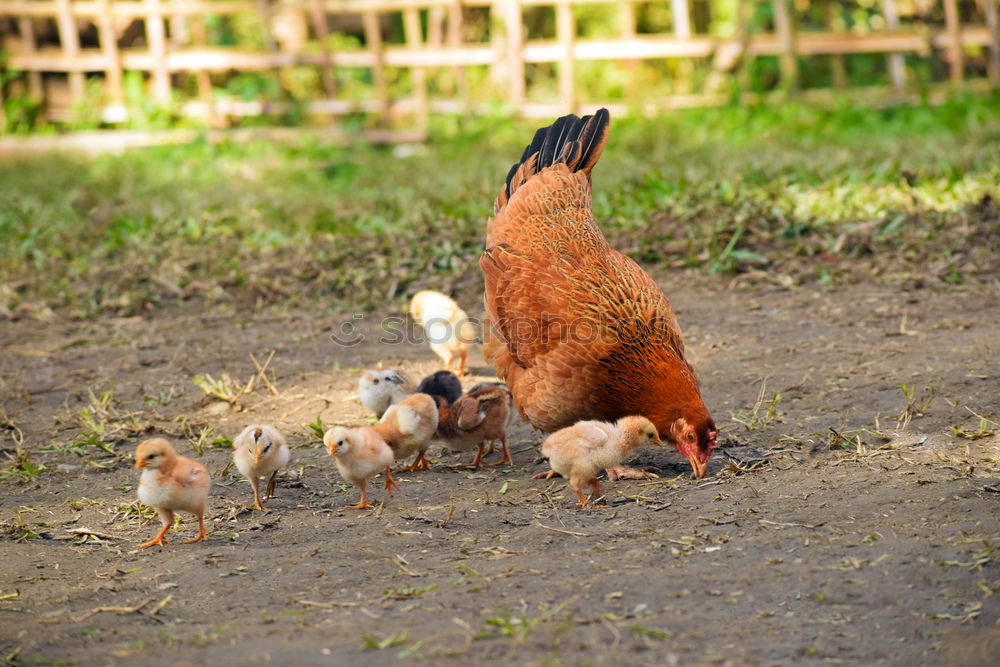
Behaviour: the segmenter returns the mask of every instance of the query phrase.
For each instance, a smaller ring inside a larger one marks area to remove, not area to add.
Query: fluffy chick
[[[361,495],[358,504],[346,506],[350,509],[369,509],[373,507],[367,500],[366,495],[367,480],[384,469],[386,477],[385,488],[391,498],[393,488],[399,488],[391,475],[391,466],[394,460],[394,452],[377,433],[373,428],[365,427],[350,429],[343,427],[335,427],[325,432],[324,439],[329,455],[334,457],[339,472],[344,478],[359,487]]]
[[[207,538],[204,523],[204,517],[211,480],[207,469],[200,462],[179,455],[170,443],[164,438],[152,438],[144,441],[137,446],[135,468],[143,470],[139,480],[138,497],[142,502],[154,508],[158,514],[163,527],[154,539],[139,545],[143,548],[166,543],[165,535],[173,524],[175,511],[190,512],[198,517],[199,529],[198,536],[188,542],[198,542]]]
[[[507,429],[512,408],[512,397],[505,387],[488,387],[463,396],[450,406],[439,410],[439,422],[435,440],[453,451],[466,451],[478,446],[477,455],[473,463],[477,467],[483,464],[483,457],[486,443],[501,440],[503,449],[503,457],[493,465],[508,463],[513,465],[507,442]]]
[[[233,458],[237,468],[250,482],[254,495],[254,508],[264,510],[259,491],[259,477],[270,475],[266,489],[264,499],[270,499],[274,494],[277,472],[288,464],[291,452],[284,437],[275,427],[264,424],[253,424],[243,430],[233,443]]]
[[[457,375],[464,376],[469,346],[476,336],[475,328],[465,312],[449,297],[439,292],[425,290],[419,292],[412,297],[409,308],[410,316],[423,327],[432,351],[442,359],[447,370],[454,370],[457,361]]]
[[[416,389],[416,393],[422,393],[443,398],[448,406],[453,403],[461,396],[463,392],[460,380],[455,374],[447,370],[442,370],[431,374],[421,380]]]
[[[439,416],[437,404],[433,398],[427,394],[417,393],[388,408],[379,423],[374,426],[374,430],[392,450],[396,460],[402,460],[416,452],[416,456],[411,464],[399,471],[425,470],[429,468],[430,463],[425,456],[426,449],[438,426]]]
[[[535,477],[552,477],[557,473],[567,479],[579,498],[579,505],[584,506],[588,503],[582,489],[590,486],[593,498],[601,497],[602,491],[596,476],[600,470],[618,465],[636,449],[644,444],[663,446],[656,428],[647,418],[639,416],[627,416],[614,423],[595,421],[582,421],[553,433],[542,443],[541,452],[549,461],[552,471]]]
[[[397,403],[413,393],[414,387],[411,379],[403,372],[397,369],[388,369],[384,370],[366,370],[359,379],[358,390],[361,402],[368,409],[375,413],[380,419],[391,404]]]

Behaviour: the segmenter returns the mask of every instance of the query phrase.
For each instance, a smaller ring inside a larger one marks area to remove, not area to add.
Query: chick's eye
[[[378,379],[374,379],[373,382],[373,384],[377,385],[379,382],[379,380]]]
[[[647,438],[649,439],[653,439],[654,435],[653,433],[647,433]]]

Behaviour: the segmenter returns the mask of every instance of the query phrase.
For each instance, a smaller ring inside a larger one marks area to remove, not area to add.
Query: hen
[[[682,335],[669,302],[654,280],[632,260],[611,247],[595,223],[591,207],[591,172],[605,146],[609,125],[609,113],[603,108],[591,117],[566,116],[537,132],[518,163],[512,167],[494,205],[494,216],[487,225],[486,249],[479,261],[485,280],[486,339],[483,352],[510,388],[518,411],[534,426],[548,433],[581,420],[613,421],[628,415],[646,415],[662,436],[690,461],[696,477],[704,476],[710,454],[716,447],[717,429],[703,401],[695,372],[685,358]],[[608,476],[633,476],[640,473],[614,467]]]

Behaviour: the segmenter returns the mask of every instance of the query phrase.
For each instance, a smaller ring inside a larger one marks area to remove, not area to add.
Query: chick
[[[423,327],[432,351],[442,359],[447,370],[453,370],[457,361],[457,375],[464,376],[469,346],[476,336],[475,327],[466,314],[450,297],[435,291],[426,290],[419,292],[412,297],[409,308],[410,315]]]
[[[429,468],[430,463],[425,456],[426,449],[438,426],[439,416],[437,404],[433,398],[426,394],[418,393],[410,396],[399,403],[389,407],[378,424],[374,425],[374,430],[392,450],[396,459],[401,460],[416,452],[416,456],[411,464],[399,471],[425,470]]]
[[[614,423],[595,421],[582,421],[553,433],[542,443],[541,452],[549,461],[552,471],[535,477],[552,477],[557,473],[567,478],[578,497],[580,506],[585,506],[588,502],[581,489],[590,486],[593,498],[600,498],[602,491],[596,476],[599,471],[619,464],[637,448],[645,444],[663,447],[656,428],[647,418],[639,416],[627,416]]]
[[[200,462],[179,455],[168,441],[162,438],[152,438],[144,441],[137,446],[135,469],[143,469],[139,482],[138,497],[142,502],[154,508],[158,514],[163,527],[154,539],[139,545],[143,548],[166,543],[165,535],[173,524],[175,511],[190,512],[198,517],[199,531],[197,537],[187,542],[198,542],[207,538],[204,523],[204,517],[211,480],[207,469]]]
[[[447,370],[442,370],[431,374],[421,380],[416,389],[416,393],[423,393],[445,399],[447,405],[454,403],[463,393],[461,382],[455,374]]]
[[[254,495],[254,508],[264,510],[259,491],[259,477],[270,475],[264,498],[269,500],[274,494],[277,472],[289,463],[291,452],[282,434],[273,426],[254,424],[243,430],[233,443],[233,458],[237,468],[250,482]]]
[[[377,433],[373,428],[365,427],[350,429],[343,427],[335,427],[325,432],[324,441],[330,456],[335,457],[335,463],[339,471],[344,478],[359,487],[361,495],[358,504],[346,506],[350,509],[369,509],[373,507],[367,500],[366,495],[367,480],[384,469],[386,477],[385,488],[391,498],[393,488],[399,488],[391,475],[391,466],[394,460],[394,452]]]
[[[364,372],[359,379],[358,390],[362,404],[381,418],[390,405],[397,403],[414,392],[414,387],[411,379],[404,373],[397,369],[388,369],[384,370],[369,370]]]
[[[506,463],[513,465],[507,442],[507,429],[512,408],[512,397],[505,387],[488,387],[478,391],[462,396],[450,406],[440,409],[436,440],[452,451],[466,451],[478,446],[477,455],[473,463],[477,467],[483,464],[484,447],[487,441],[501,440],[503,448],[503,457],[495,465]]]

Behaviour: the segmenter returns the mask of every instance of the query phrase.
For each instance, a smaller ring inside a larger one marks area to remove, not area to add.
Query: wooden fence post
[[[76,23],[72,13],[70,0],[56,0],[57,18],[57,27],[61,46],[64,54],[72,59],[80,55],[80,46]],[[82,103],[85,93],[85,80],[84,73],[79,71],[70,71],[68,75],[70,93],[74,104]]]
[[[146,0],[147,12],[144,18],[145,22],[146,35],[151,59],[153,96],[156,101],[162,104],[169,103],[171,95],[171,84],[169,72],[166,66],[166,44],[164,22],[160,0]]]
[[[1000,87],[1000,0],[982,0],[983,8],[990,41],[989,48],[988,73],[994,87]]]
[[[411,66],[410,69],[416,104],[415,115],[418,128],[421,132],[425,132],[428,126],[429,112],[428,99],[427,72],[423,66]],[[404,10],[404,30],[407,46],[415,52],[420,51],[423,40],[420,18],[417,8],[409,7]]]
[[[24,45],[25,52],[31,54],[37,52],[37,45],[34,27],[34,19],[30,17],[20,17],[18,20],[19,31]],[[44,91],[41,72],[34,70],[28,71],[28,89],[32,97],[36,101],[43,101],[44,97]]]
[[[904,87],[905,83],[905,70],[903,56],[899,53],[893,53],[888,55],[888,60],[890,79],[893,86],[897,91],[901,91]],[[899,27],[899,17],[895,0],[882,0],[882,6],[887,28],[895,32]]]
[[[452,48],[457,49],[461,46],[463,39],[463,34],[464,12],[461,0],[453,0],[448,9],[448,22],[447,35],[448,45]],[[459,94],[462,98],[468,97],[468,83],[465,69],[456,65],[452,70],[456,81]]]
[[[390,102],[385,70],[381,30],[379,16],[375,11],[369,10],[362,14],[364,32],[368,50],[372,57],[372,74],[379,106],[379,125],[384,127],[388,124],[390,111]]]
[[[950,78],[953,84],[960,84],[964,77],[964,53],[961,32],[960,16],[958,8],[957,0],[944,0],[946,31],[948,39],[949,67]]]
[[[524,102],[526,95],[525,69],[523,57],[524,42],[522,9],[520,0],[506,0],[504,17],[507,37],[506,48],[507,71],[510,100],[514,105],[520,107]]]
[[[841,90],[847,88],[849,80],[845,58],[842,54],[831,54],[830,57],[832,81],[834,88]],[[838,24],[836,12],[839,6],[839,0],[824,0],[825,5],[826,25],[832,32],[836,33]]]
[[[781,50],[779,57],[782,85],[786,92],[790,94],[797,91],[799,84],[799,70],[798,65],[795,32],[794,7],[791,0],[773,0],[775,27]]]
[[[322,55],[321,74],[325,92],[328,99],[336,98],[337,88],[337,81],[333,67],[332,56],[328,42],[329,33],[325,8],[322,0],[310,0],[310,15],[315,33],[320,45]]]
[[[556,6],[557,32],[557,39],[561,48],[561,60],[558,64],[559,70],[558,75],[560,101],[565,113],[575,113],[576,108],[575,93],[575,67],[574,48],[576,27],[573,15],[573,9],[569,0],[559,0]]]
[[[100,13],[98,19],[99,42],[106,62],[105,71],[106,80],[105,82],[109,97],[115,103],[122,103],[124,99],[123,72],[119,55],[118,46],[110,4],[111,0],[98,0],[97,6]]]

